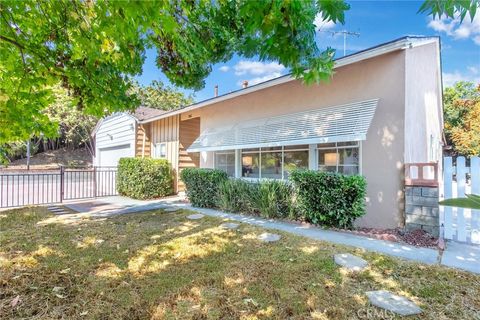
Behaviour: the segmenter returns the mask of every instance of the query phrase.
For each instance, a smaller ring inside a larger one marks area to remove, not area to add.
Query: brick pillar
[[[439,219],[439,210],[438,163],[410,163],[405,165],[405,230],[410,231],[416,229],[422,229],[437,237],[438,237],[440,232]],[[424,169],[429,169],[434,172],[433,177],[424,177]],[[416,177],[412,177],[412,169],[416,167]]]
[[[405,186],[405,216],[406,220],[405,227],[408,232],[415,229],[422,229],[437,237],[439,236],[439,192],[438,187],[416,186]]]

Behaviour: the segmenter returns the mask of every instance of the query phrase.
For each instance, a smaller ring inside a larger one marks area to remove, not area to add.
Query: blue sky
[[[406,35],[434,35],[441,36],[442,44],[442,65],[444,85],[450,85],[456,81],[463,80],[475,81],[480,84],[480,12],[472,23],[468,18],[460,25],[457,19],[433,19],[423,14],[416,14],[422,1],[347,1],[351,6],[350,10],[346,12],[345,25],[336,25],[318,20],[317,23],[323,31],[338,31],[345,30],[360,33],[359,37],[351,36],[347,38],[347,55]],[[200,101],[213,97],[215,84],[219,84],[219,93],[222,94],[239,89],[243,80],[248,80],[250,85],[273,78],[289,72],[286,68],[274,62],[261,62],[236,56],[226,64],[213,65],[212,72],[206,80],[205,88],[196,92],[180,89],[189,94],[194,94],[195,100]],[[155,50],[148,50],[146,62],[143,67],[143,74],[137,78],[141,84],[147,85],[154,80],[160,80],[169,85],[169,82],[163,73],[155,65]],[[337,57],[343,56],[343,36],[333,36],[328,32],[317,32],[317,39],[320,49],[329,46],[337,50]]]

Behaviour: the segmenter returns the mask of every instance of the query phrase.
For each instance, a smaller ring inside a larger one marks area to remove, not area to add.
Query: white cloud
[[[274,73],[281,73],[285,68],[284,66],[275,62],[266,63],[255,61],[240,60],[233,68],[237,76],[242,75],[256,75],[256,76],[269,74]]]
[[[444,87],[448,87],[453,85],[454,84],[459,81],[470,81],[476,84],[480,84],[480,76],[478,68],[474,66],[470,66],[468,67],[467,68],[468,72],[461,72],[457,70],[453,72],[449,73],[448,72],[444,72],[442,77],[443,79],[443,83]]]
[[[328,30],[333,28],[337,25],[332,21],[324,21],[322,16],[319,12],[319,14],[317,14],[314,21],[314,25],[316,26],[317,30],[319,29],[324,30]]]
[[[222,66],[218,69],[223,72],[228,72],[230,69],[230,67],[226,65]]]
[[[473,66],[470,66],[466,68],[470,71],[468,72],[471,72],[472,74],[476,74],[475,75],[479,73],[479,69],[477,67]]]
[[[455,39],[465,39],[469,38],[473,40],[475,44],[480,45],[480,15],[476,15],[472,22],[468,14],[463,21],[464,22],[460,22],[460,18],[458,16],[454,19],[443,17],[439,19],[433,19],[429,21],[428,26],[438,32],[442,32]]]
[[[280,77],[286,68],[281,64],[274,62],[270,62],[268,63],[256,61],[240,60],[233,68],[236,76],[244,76],[244,78],[238,81],[237,84],[238,86],[242,86],[243,81],[247,79],[249,86],[256,84],[275,78]]]

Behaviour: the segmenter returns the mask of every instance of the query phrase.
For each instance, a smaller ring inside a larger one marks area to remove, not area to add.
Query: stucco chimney
[[[242,88],[247,88],[248,86],[248,81],[246,80],[244,80],[242,84]]]
[[[218,97],[218,85],[215,85],[214,90],[214,97]]]

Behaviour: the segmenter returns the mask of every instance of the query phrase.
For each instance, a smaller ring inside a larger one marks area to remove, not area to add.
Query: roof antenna
[[[338,34],[342,34],[343,36],[343,56],[346,56],[347,36],[354,36],[359,37],[360,35],[360,33],[347,31],[348,30],[335,31],[321,30],[321,29],[317,31],[322,32],[329,33],[333,36],[332,37]]]
[[[218,97],[218,85],[215,85],[214,90],[214,97]]]

